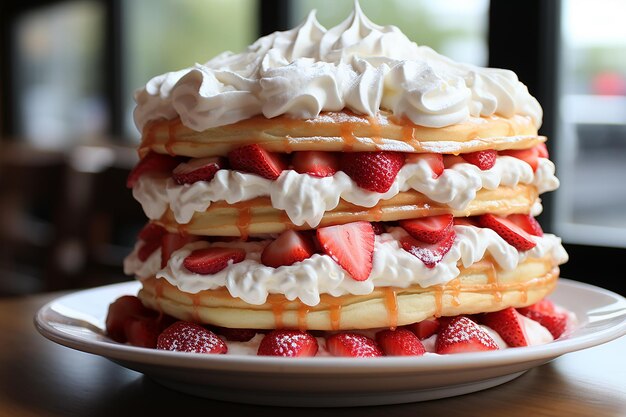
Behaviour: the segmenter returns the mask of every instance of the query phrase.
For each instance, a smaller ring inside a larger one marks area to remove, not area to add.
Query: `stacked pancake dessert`
[[[142,283],[139,294],[121,298],[111,305],[107,326],[115,340],[164,349],[291,356],[332,355],[355,356],[460,352],[544,343],[562,335],[571,322],[569,314],[546,299],[555,287],[566,254],[558,237],[544,232],[534,217],[541,212],[540,194],[559,187],[543,136],[538,135],[543,109],[512,72],[457,63],[409,40],[395,26],[379,26],[366,19],[357,4],[351,16],[333,29],[322,28],[312,12],[298,28],[262,37],[241,54],[224,53],[202,65],[154,77],[136,96],[135,120],[142,133],[138,162],[127,182],[149,219],[124,267]]]

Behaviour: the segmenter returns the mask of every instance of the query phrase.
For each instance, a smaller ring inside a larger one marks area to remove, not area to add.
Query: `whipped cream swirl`
[[[205,63],[154,77],[135,94],[136,106],[134,113],[135,122],[140,131],[149,120],[181,118],[183,124],[196,131],[229,124],[261,114],[269,118],[281,115],[303,118],[317,117],[322,111],[338,111],[346,108],[361,114],[374,115],[382,108],[399,116],[405,116],[416,124],[431,127],[442,127],[462,122],[471,117],[498,115],[510,117],[516,114],[530,117],[538,129],[541,125],[542,107],[512,71],[482,67],[456,62],[410,40],[395,26],[379,26],[370,21],[355,1],[355,9],[345,21],[327,31],[316,19],[314,10],[303,23],[292,30],[273,33],[259,39],[242,53],[225,52]]]

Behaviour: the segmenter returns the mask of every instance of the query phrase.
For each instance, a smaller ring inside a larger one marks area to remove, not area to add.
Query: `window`
[[[558,152],[554,157],[562,184],[555,196],[554,225],[557,234],[561,235],[565,242],[620,247],[626,247],[626,130],[626,27],[622,18],[626,13],[626,3],[619,0],[600,0],[592,2],[581,0],[564,0],[562,8],[562,44],[560,115],[558,138]]]
[[[134,0],[121,2],[122,6],[124,46],[123,57],[124,66],[123,71],[124,125],[125,135],[138,140],[139,135],[132,119],[132,111],[134,107],[133,91],[144,86],[147,81],[156,75],[188,67],[196,63],[204,63],[218,54],[228,50],[236,53],[241,51],[258,37],[257,20],[257,0]]]
[[[60,149],[102,134],[107,128],[108,112],[104,105],[102,68],[104,11],[101,3],[93,1],[72,1],[60,3],[31,11],[19,17],[14,25],[15,51],[14,69],[16,121],[16,133],[31,143],[42,148]]]

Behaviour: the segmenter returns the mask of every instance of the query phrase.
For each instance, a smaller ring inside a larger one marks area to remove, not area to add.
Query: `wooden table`
[[[511,382],[483,391],[458,397],[411,404],[343,409],[304,409],[261,407],[214,401],[193,397],[164,388],[138,373],[126,369],[104,358],[60,346],[41,336],[33,326],[33,316],[40,306],[61,294],[56,293],[16,299],[0,299],[0,417],[88,416],[92,417],[217,415],[225,417],[245,415],[300,416],[338,415],[347,416],[423,416],[438,415],[448,417],[489,416],[566,416],[597,417],[626,416],[626,337],[589,349],[564,355],[545,365],[531,370]]]

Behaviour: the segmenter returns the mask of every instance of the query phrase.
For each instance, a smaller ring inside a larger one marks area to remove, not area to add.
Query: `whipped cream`
[[[225,52],[205,63],[157,76],[135,93],[136,107],[134,113],[135,122],[140,131],[149,120],[180,118],[183,124],[196,131],[233,123],[261,114],[268,118],[283,115],[299,118],[312,118],[324,111],[339,111],[345,108],[361,114],[374,115],[381,109],[391,111],[397,116],[405,116],[416,124],[431,127],[442,127],[462,122],[471,117],[498,115],[510,117],[516,114],[530,117],[538,129],[541,125],[542,109],[536,99],[530,95],[527,88],[512,71],[480,67],[456,62],[410,40],[395,26],[380,26],[369,21],[355,1],[354,12],[344,21],[327,31],[316,19],[314,10],[303,23],[292,30],[273,33],[258,40],[241,53]]]
[[[169,206],[179,224],[188,224],[195,212],[205,212],[213,202],[225,200],[229,204],[269,195],[273,207],[285,211],[292,223],[299,226],[306,224],[313,228],[319,224],[325,212],[335,209],[341,199],[361,207],[373,207],[382,200],[390,199],[399,193],[413,189],[425,195],[432,200],[461,211],[473,200],[480,189],[496,189],[500,185],[512,187],[518,184],[531,184],[537,187],[539,193],[555,190],[560,185],[555,173],[555,164],[548,159],[540,158],[537,170],[533,172],[527,163],[517,158],[508,156],[498,156],[494,167],[484,171],[469,163],[458,163],[447,169],[437,178],[432,178],[433,171],[425,161],[404,164],[387,193],[379,193],[362,189],[347,175],[341,171],[329,177],[320,178],[290,170],[283,171],[277,180],[266,179],[257,175],[228,170],[220,170],[210,182],[200,181],[193,184],[178,185],[171,177],[148,173],[142,176],[133,188],[133,196],[140,202],[146,215],[153,220],[159,219]]]
[[[460,275],[458,264],[468,267],[489,254],[502,269],[511,270],[527,257],[540,258],[550,254],[557,264],[566,263],[568,256],[561,244],[560,238],[550,234],[532,238],[538,244],[528,251],[520,252],[510,245],[491,229],[460,225],[454,226],[457,236],[450,250],[434,268],[427,268],[421,260],[402,249],[398,240],[407,234],[402,228],[391,228],[389,232],[376,236],[373,258],[373,268],[368,279],[364,281],[356,281],[329,256],[324,254],[315,254],[309,258],[291,265],[274,268],[263,265],[260,260],[262,251],[269,241],[243,242],[239,241],[213,243],[198,241],[186,245],[172,254],[165,268],[161,268],[159,264],[151,261],[153,255],[144,263],[137,260],[138,246],[124,261],[125,274],[134,275],[139,279],[155,276],[164,279],[184,292],[191,293],[225,287],[233,297],[237,297],[250,304],[259,305],[265,303],[268,295],[273,293],[282,294],[289,300],[299,300],[308,305],[315,306],[320,302],[320,294],[329,294],[333,296],[370,294],[377,287],[393,286],[403,288],[414,285],[425,287],[445,283]],[[234,247],[246,250],[246,258],[241,262],[229,266],[216,274],[204,275],[193,273],[183,266],[184,259],[195,250],[211,246]]]

